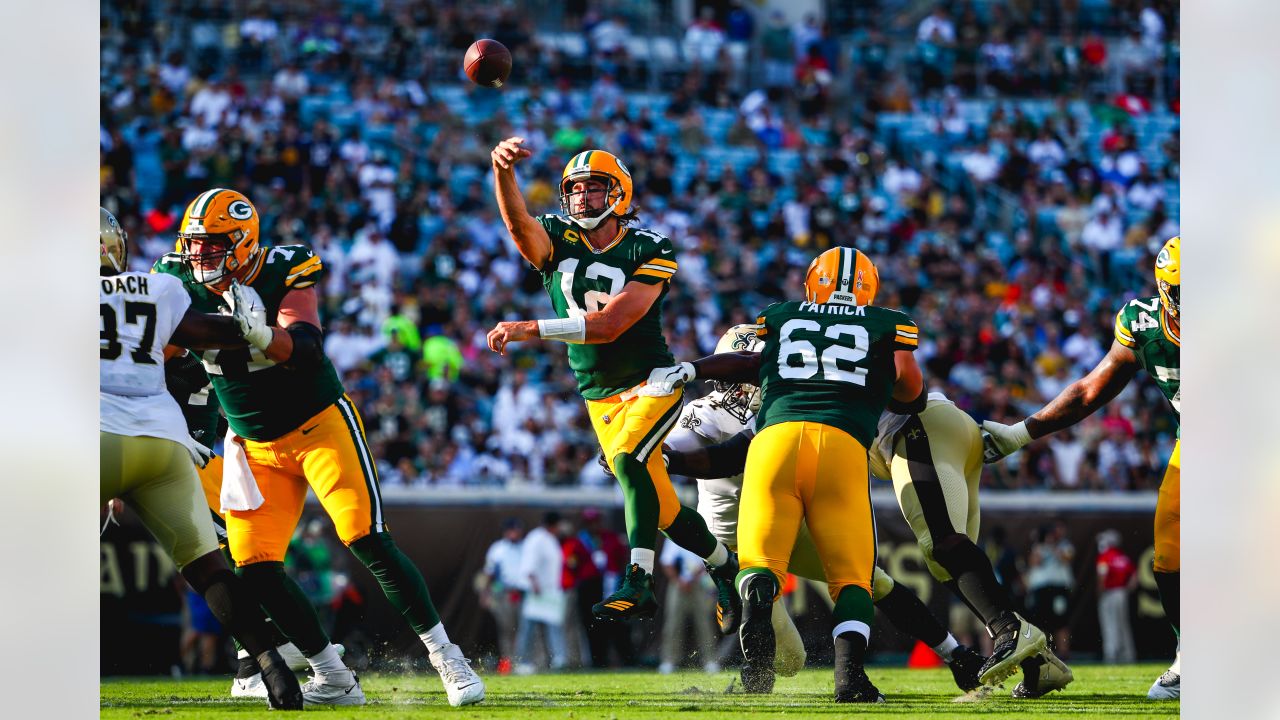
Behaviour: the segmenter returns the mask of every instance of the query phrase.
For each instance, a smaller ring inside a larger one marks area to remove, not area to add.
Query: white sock
[[[1180,648],[1175,656],[1175,659],[1173,663],[1170,668],[1174,673],[1180,674],[1180,658],[1181,660]]]
[[[861,635],[869,642],[870,627],[865,623],[855,620],[847,620],[836,625],[832,632],[833,639],[838,637],[846,632],[852,631]]]
[[[419,636],[422,641],[425,645],[430,653],[434,653],[451,643],[442,622],[438,622],[435,626]]]
[[[945,640],[941,643],[933,647],[934,651],[945,661],[951,663],[953,651],[959,647],[958,641],[948,632]]]
[[[713,567],[719,567],[727,562],[729,558],[729,552],[727,547],[721,542],[717,542],[716,547],[710,555],[705,558],[706,562]]]
[[[630,552],[630,563],[638,565],[648,574],[652,574],[654,569],[655,561],[655,551],[652,549],[632,548]]]
[[[315,674],[319,676],[340,676],[344,673],[350,672],[338,654],[334,646],[331,642],[324,649],[307,659]]]

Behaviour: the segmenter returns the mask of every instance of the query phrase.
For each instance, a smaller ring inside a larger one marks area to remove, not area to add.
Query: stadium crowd
[[[232,8],[180,0],[143,0],[103,5],[100,194],[131,236],[133,269],[143,270],[172,247],[184,207],[199,191],[220,185],[244,191],[258,206],[266,245],[308,243],[323,259],[326,348],[364,416],[385,485],[606,485],[586,413],[575,393],[563,349],[530,342],[501,357],[485,349],[484,333],[500,319],[547,316],[550,309],[538,275],[520,261],[495,210],[488,152],[500,138],[522,135],[535,154],[520,170],[531,212],[559,212],[557,183],[566,160],[581,149],[600,146],[618,154],[633,171],[641,224],[672,238],[681,261],[663,317],[677,359],[704,356],[730,324],[754,321],[756,310],[796,292],[809,260],[831,244],[856,245],[878,262],[883,286],[878,303],[906,308],[923,330],[919,356],[930,386],[942,390],[978,419],[1022,417],[1094,366],[1107,350],[1115,312],[1132,298],[1154,295],[1150,269],[1155,250],[1178,230],[1177,5],[1137,1],[950,2],[906,25],[901,3],[882,2],[869,26],[843,30],[809,16],[797,23],[735,3],[702,4],[683,34],[638,34],[624,2],[602,15],[570,3],[554,32],[543,32],[541,18],[503,4],[369,2],[253,3]],[[1104,412],[986,472],[992,487],[1123,490],[1156,488],[1177,431],[1155,386],[1143,379]],[[459,65],[466,46],[479,37],[494,37],[512,49],[515,71],[501,92],[468,85]]]

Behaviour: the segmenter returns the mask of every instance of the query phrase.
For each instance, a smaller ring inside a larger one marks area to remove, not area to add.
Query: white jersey
[[[100,279],[100,430],[118,435],[155,437],[173,440],[188,447],[190,441],[181,409],[166,389],[163,351],[192,302],[179,279],[169,275],[126,272]]]
[[[749,427],[754,427],[754,413],[748,411],[742,419],[727,411],[722,404],[723,394],[717,391],[684,405],[675,428],[667,437],[665,444],[678,452],[718,444],[728,440]],[[743,476],[739,474],[728,478],[712,479],[697,479],[698,503],[697,510],[707,523],[710,531],[717,539],[732,547],[736,546],[736,527]]]

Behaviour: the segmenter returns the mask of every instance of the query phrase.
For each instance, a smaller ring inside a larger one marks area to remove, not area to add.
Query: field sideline
[[[481,705],[459,709],[448,708],[438,677],[370,673],[360,678],[370,704],[360,708],[324,708],[325,717],[379,719],[415,715],[508,718],[567,718],[591,720],[679,718],[826,717],[852,714],[883,714],[901,718],[949,717],[976,714],[989,718],[1125,717],[1130,718],[1178,717],[1178,701],[1147,701],[1145,691],[1166,665],[1148,664],[1116,666],[1082,666],[1074,668],[1075,681],[1066,691],[1038,700],[1015,701],[1008,696],[1017,675],[996,695],[979,703],[961,704],[951,702],[959,694],[948,671],[874,667],[869,673],[890,701],[876,707],[835,705],[831,699],[833,678],[829,669],[808,670],[793,678],[780,678],[772,696],[739,695],[735,672],[726,671],[712,675],[689,671],[665,676],[652,672],[486,677],[487,698]],[[230,676],[212,679],[103,678],[100,690],[101,718],[135,718],[160,714],[175,719],[281,717],[255,702],[232,701],[228,695]]]

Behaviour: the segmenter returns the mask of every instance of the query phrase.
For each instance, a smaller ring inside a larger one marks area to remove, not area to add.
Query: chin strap
[[[616,200],[598,216],[591,218],[582,218],[572,217],[571,220],[581,228],[585,230],[593,230],[605,219],[611,215],[621,199]]]

